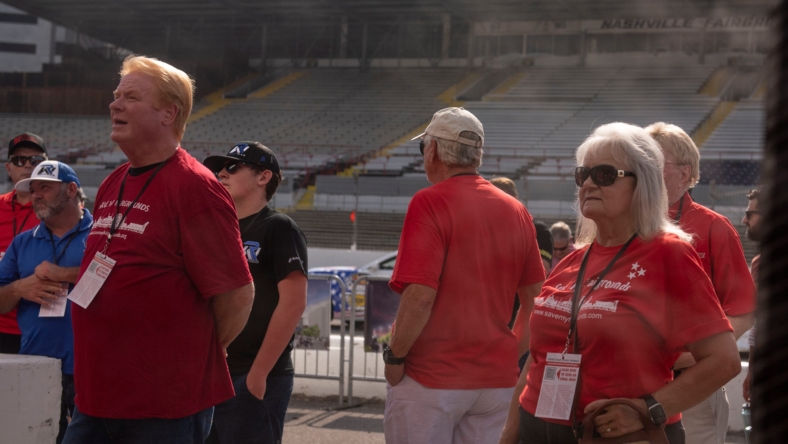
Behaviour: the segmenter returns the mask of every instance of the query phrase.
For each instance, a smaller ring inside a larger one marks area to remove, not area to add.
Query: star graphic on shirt
[[[636,275],[634,272],[630,272],[628,276],[630,280],[631,279],[633,279],[637,276]]]
[[[632,264],[632,268],[630,269],[637,271],[639,267],[639,265],[637,262]]]
[[[642,268],[638,271],[638,276],[643,276],[645,274],[646,270]]]

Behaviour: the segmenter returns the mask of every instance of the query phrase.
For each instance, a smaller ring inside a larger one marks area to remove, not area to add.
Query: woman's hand
[[[594,423],[596,427],[596,431],[604,438],[612,438],[622,436],[643,429],[644,425],[640,419],[639,413],[628,406],[619,404],[608,407],[605,412],[596,417]],[[588,404],[584,410],[585,414],[590,414],[609,400],[601,399]],[[646,409],[647,405],[643,399],[629,399],[629,400],[641,405]]]
[[[501,436],[499,440],[499,444],[517,444],[519,441],[519,424],[514,424],[514,427],[507,423],[505,427],[502,432]]]

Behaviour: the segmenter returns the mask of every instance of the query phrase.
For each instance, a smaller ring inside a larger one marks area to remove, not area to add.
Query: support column
[[[348,29],[348,21],[347,17],[342,17],[341,21],[340,30],[340,39],[339,58],[343,59],[347,57]]]
[[[451,15],[447,13],[442,14],[443,29],[442,40],[441,59],[448,58],[451,41]]]
[[[267,64],[267,24],[262,24],[261,45],[261,51],[260,55],[261,59],[261,64],[260,68],[261,72],[265,72]]]
[[[582,30],[580,37],[580,57],[579,66],[586,66],[587,46],[586,40],[587,34],[585,30]]]
[[[468,37],[468,59],[467,64],[468,68],[473,68],[473,60],[474,38],[474,24],[470,22]]]
[[[705,28],[701,30],[699,40],[699,46],[698,63],[702,65],[705,64],[705,37],[706,33]]]
[[[368,23],[363,23],[363,29],[362,44],[360,69],[363,71],[367,69],[368,60],[367,59],[367,54],[368,32]]]

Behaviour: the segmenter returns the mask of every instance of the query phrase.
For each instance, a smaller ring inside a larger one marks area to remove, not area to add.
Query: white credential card
[[[548,353],[540,392],[535,415],[536,417],[563,420],[569,420],[580,373],[581,354]]]
[[[68,301],[68,290],[69,289],[65,288],[60,290],[58,294],[58,298],[47,307],[42,305],[39,312],[39,317],[62,317],[65,315]]]
[[[73,302],[83,308],[87,308],[103,285],[115,265],[116,261],[100,253],[96,253],[88,268],[83,274],[77,284],[68,297]]]

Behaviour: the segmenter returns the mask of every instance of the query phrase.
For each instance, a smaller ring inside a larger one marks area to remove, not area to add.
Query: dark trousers
[[[578,444],[571,427],[552,423],[537,418],[520,408],[520,441],[524,443],[543,444]],[[666,426],[665,431],[670,444],[685,444],[684,429],[680,421]]]
[[[210,430],[213,413],[213,407],[207,409],[190,416],[174,419],[153,418],[137,419],[117,419],[93,417],[82,413],[75,406],[73,418],[67,429],[63,444],[203,444]]]
[[[257,399],[249,391],[246,384],[247,374],[233,378],[233,383],[236,395],[231,399],[217,406],[214,418],[214,425],[206,444],[280,444],[282,439],[285,416],[293,388],[293,375],[269,377],[266,381],[266,391],[262,400]]]
[[[0,353],[5,354],[18,354],[20,349],[21,341],[21,335],[5,333],[0,332]]]
[[[61,444],[68,426],[69,420],[73,415],[75,404],[74,405],[75,398],[74,379],[73,375],[62,374],[61,412],[59,422],[59,429],[55,444]]]

